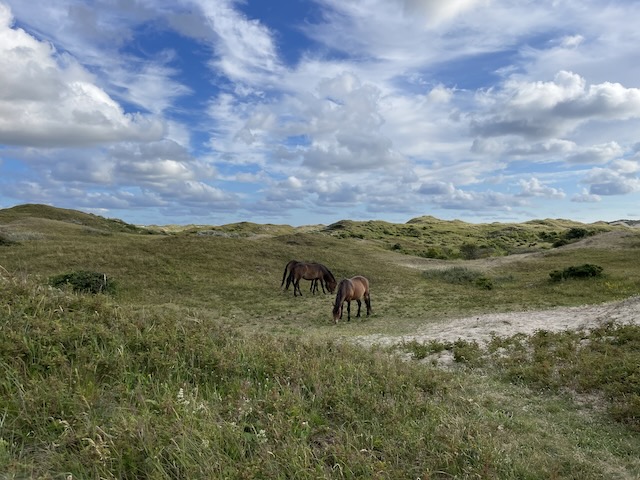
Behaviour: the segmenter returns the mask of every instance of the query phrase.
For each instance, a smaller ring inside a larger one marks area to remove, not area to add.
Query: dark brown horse
[[[305,263],[293,259],[288,262],[284,269],[283,275],[281,283],[281,288],[283,287],[285,280],[290,274],[291,270],[293,266],[299,263]],[[315,294],[317,290],[318,279],[312,279],[310,287],[310,292]],[[291,281],[290,278],[287,282],[286,289],[288,290]],[[324,285],[321,285],[323,289],[324,293]],[[321,281],[322,284],[322,280]]]
[[[362,276],[355,276],[350,279],[345,279],[341,280],[337,288],[337,293],[333,310],[333,319],[336,324],[342,317],[344,302],[347,302],[348,321],[350,321],[350,304],[353,299],[358,303],[358,309],[356,317],[360,317],[361,306],[361,302],[364,298],[367,310],[367,317],[372,312],[368,280]]]
[[[326,266],[318,263],[313,263],[297,262],[289,267],[289,275],[285,288],[288,289],[289,285],[293,283],[295,297],[298,293],[301,297],[302,295],[299,285],[301,279],[312,280],[311,290],[313,294],[317,289],[317,282],[319,281],[324,294],[325,292],[325,285],[331,294],[334,292],[337,283],[334,276]]]

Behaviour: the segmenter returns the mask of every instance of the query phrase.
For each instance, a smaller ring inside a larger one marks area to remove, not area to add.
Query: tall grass
[[[242,333],[234,327],[206,319],[205,312],[185,309],[167,313],[122,307],[103,295],[79,294],[5,276],[1,282],[0,336],[0,459],[5,478],[376,478],[599,478],[607,473],[604,456],[619,469],[638,472],[638,464],[626,457],[640,452],[626,444],[617,428],[604,424],[584,424],[574,434],[586,439],[597,433],[607,438],[596,456],[584,455],[592,448],[575,445],[561,433],[548,435],[546,421],[540,423],[539,411],[566,426],[566,413],[552,414],[554,401],[540,397],[538,411],[529,412],[518,405],[529,393],[488,380],[404,362],[381,351],[372,351],[329,340],[306,340],[300,337]]]
[[[522,342],[523,357],[489,355],[476,345],[455,344],[457,360],[468,367],[448,372],[416,362],[406,362],[384,350],[353,347],[347,339],[365,333],[402,333],[428,321],[472,313],[591,303],[621,298],[640,292],[640,259],[633,238],[620,248],[552,249],[508,263],[444,262],[409,256],[401,251],[445,245],[448,233],[457,245],[494,231],[491,238],[524,244],[532,234],[548,243],[574,224],[550,221],[519,227],[482,226],[420,219],[404,226],[365,222],[338,228],[304,230],[238,224],[203,235],[198,228],[153,235],[118,222],[54,211],[54,218],[40,218],[39,208],[29,207],[26,216],[0,210],[3,236],[13,241],[0,244],[0,403],[0,478],[632,478],[640,476],[640,441],[630,419],[634,407],[614,400],[604,414],[582,406],[562,390],[631,398],[636,384],[623,375],[609,382],[616,363],[604,361],[632,351],[633,342],[603,347],[600,360],[567,361],[561,340],[552,340],[546,354],[531,358],[532,347]],[[370,279],[374,316],[334,326],[331,321],[332,295],[310,295],[304,286],[302,299],[280,290],[283,265],[292,258],[325,263],[338,279],[361,273]],[[76,271],[103,272],[119,286],[113,295],[93,295],[47,286],[50,277]],[[553,283],[548,272],[587,262],[603,266],[603,277]],[[474,271],[472,281],[456,281],[423,271],[434,265],[457,272],[453,280]],[[491,280],[492,289],[478,288],[477,277]],[[391,239],[406,246],[393,252],[386,243]],[[557,383],[573,375],[580,379],[572,383]],[[408,259],[422,268],[402,267]]]

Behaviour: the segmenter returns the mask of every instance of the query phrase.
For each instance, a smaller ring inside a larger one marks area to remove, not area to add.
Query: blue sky
[[[640,2],[619,1],[411,0],[245,0],[132,0],[128,2],[67,0],[0,0],[0,209],[23,203],[42,203],[89,212],[138,224],[221,224],[242,221],[298,225],[331,223],[341,219],[404,221],[422,215],[476,222],[508,222],[544,218],[566,218],[585,222],[640,219]]]

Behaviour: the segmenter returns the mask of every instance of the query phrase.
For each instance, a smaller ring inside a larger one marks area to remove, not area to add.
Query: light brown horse
[[[345,279],[341,280],[337,288],[337,292],[333,312],[333,319],[336,324],[342,317],[344,302],[347,302],[348,321],[350,321],[350,304],[353,299],[358,303],[358,309],[356,317],[360,317],[361,306],[361,302],[364,298],[367,310],[367,317],[372,312],[368,280],[362,276],[355,276],[350,279]]]
[[[288,289],[290,284],[294,284],[294,296],[302,295],[299,285],[301,279],[312,280],[311,290],[313,294],[317,290],[317,282],[319,281],[325,294],[325,284],[330,293],[334,292],[337,283],[331,271],[324,265],[317,263],[312,263],[298,262],[289,267],[289,275],[285,289]]]

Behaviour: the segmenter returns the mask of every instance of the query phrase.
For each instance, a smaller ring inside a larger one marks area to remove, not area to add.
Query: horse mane
[[[327,277],[328,276],[331,281],[336,282],[336,280],[334,276],[330,270],[325,266],[321,264],[320,265],[322,270],[325,277]]]
[[[347,283],[350,281],[346,279],[342,279],[339,283],[336,290],[337,290],[336,297],[334,305],[333,312],[335,314],[338,312],[341,305],[345,296],[345,290]]]

